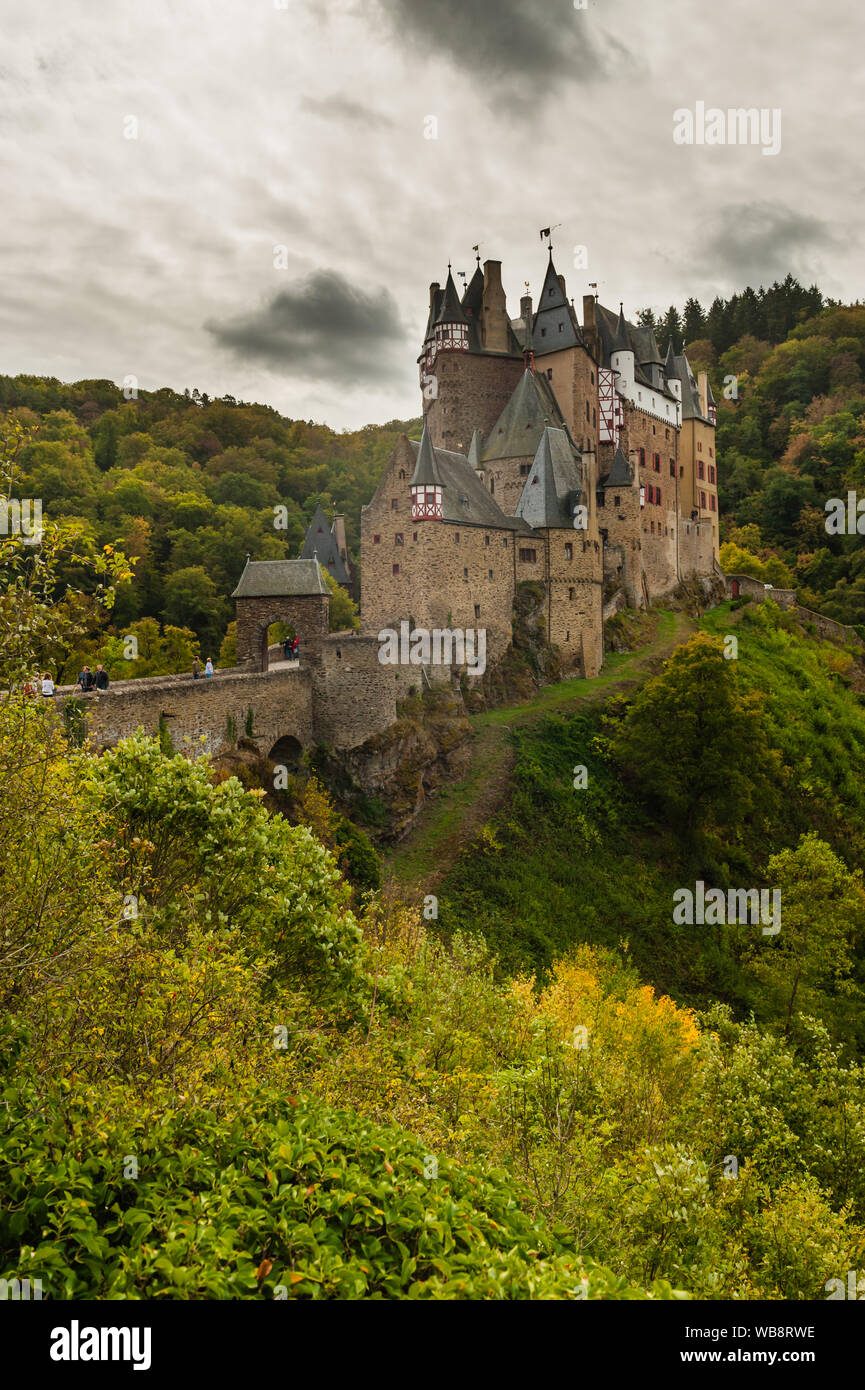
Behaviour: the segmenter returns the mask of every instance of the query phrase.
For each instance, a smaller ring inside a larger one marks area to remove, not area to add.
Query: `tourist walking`
[[[205,665],[205,678],[211,679],[214,674],[214,669],[212,661],[209,657]]]
[[[108,689],[109,685],[109,677],[107,672],[102,665],[97,665],[94,681],[95,689],[104,691]]]
[[[192,668],[192,675],[194,680],[199,680],[201,673],[201,666],[197,657],[193,659]]]
[[[79,673],[77,682],[83,692],[88,692],[94,687],[94,677],[88,665],[84,665]]]
[[[45,697],[53,697],[55,693],[55,684],[49,673],[44,673],[41,679],[41,694]]]

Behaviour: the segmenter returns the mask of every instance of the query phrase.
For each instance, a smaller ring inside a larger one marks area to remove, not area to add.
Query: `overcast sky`
[[[475,268],[472,245],[501,262],[512,317],[527,279],[536,298],[547,262],[538,229],[554,224],[555,260],[578,307],[590,281],[598,281],[603,302],[628,312],[722,294],[792,272],[837,298],[862,298],[863,19],[849,0],[590,0],[582,11],[570,0],[286,0],[30,0],[0,0],[0,242],[4,280],[0,310],[0,372],[110,378],[265,401],[288,415],[350,428],[420,413],[416,364],[432,280]],[[706,106],[781,108],[781,150],[774,158],[752,146],[675,145],[673,111]],[[574,248],[585,245],[589,268],[574,269]]]

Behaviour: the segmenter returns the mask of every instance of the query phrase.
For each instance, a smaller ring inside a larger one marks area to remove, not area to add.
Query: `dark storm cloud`
[[[816,256],[833,248],[836,240],[826,224],[816,217],[781,204],[755,201],[725,206],[716,214],[714,230],[701,247],[702,269],[724,273],[738,283],[765,284],[785,276],[788,272],[808,274]]]
[[[479,84],[495,79],[505,79],[509,85],[497,94],[505,103],[510,99],[522,100],[529,86],[535,99],[542,100],[548,87],[567,79],[583,83],[606,77],[628,53],[619,41],[600,34],[592,10],[576,10],[572,0],[463,0],[378,0],[382,10],[400,38],[409,40],[417,50],[442,54],[475,77]]]
[[[397,381],[404,373],[408,343],[394,300],[385,288],[369,293],[356,287],[335,271],[319,271],[281,291],[258,309],[223,322],[209,321],[204,325],[219,343],[247,362],[256,362],[309,379],[317,378],[345,385]]]

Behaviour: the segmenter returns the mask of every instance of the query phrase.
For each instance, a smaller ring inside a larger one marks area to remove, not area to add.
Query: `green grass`
[[[518,706],[501,707],[471,716],[474,738],[471,768],[463,779],[443,788],[414,831],[385,857],[387,872],[403,889],[424,885],[438,875],[458,850],[461,831],[470,836],[476,828],[476,811],[499,781],[506,781],[513,757],[513,733],[519,728],[551,714],[571,711],[600,702],[618,688],[645,679],[647,663],[685,637],[690,626],[680,613],[659,611],[654,641],[635,652],[607,654],[601,674],[588,680],[571,679],[542,687],[530,700]]]

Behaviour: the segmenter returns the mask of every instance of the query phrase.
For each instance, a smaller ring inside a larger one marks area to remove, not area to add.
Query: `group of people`
[[[88,665],[83,666],[77,678],[77,683],[83,692],[87,693],[93,690],[107,690],[109,686],[109,677],[107,672],[101,664],[98,664],[94,673]],[[43,679],[43,694],[45,693]]]
[[[201,665],[197,657],[193,660],[192,667],[193,680],[198,680],[202,675]],[[205,678],[212,678],[214,674],[214,669],[212,661],[209,657],[205,663],[203,674]]]
[[[286,637],[283,643],[284,656],[286,660],[299,660],[299,640],[296,636],[293,638]]]

